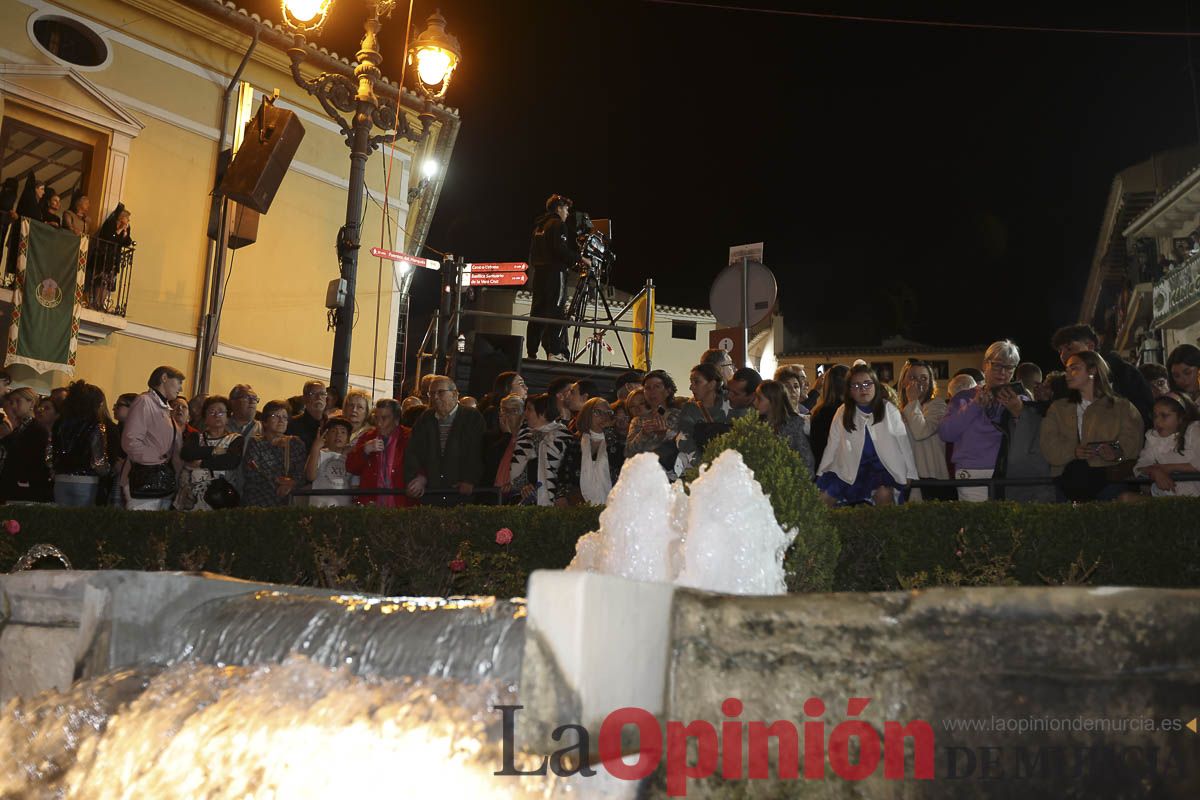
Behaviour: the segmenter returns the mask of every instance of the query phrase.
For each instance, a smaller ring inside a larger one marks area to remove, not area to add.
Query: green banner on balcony
[[[85,281],[88,239],[37,221],[21,218],[16,281],[14,285],[14,307],[8,342],[6,364],[25,364],[42,373],[54,370],[73,375],[76,364],[80,310],[82,298],[80,287]]]

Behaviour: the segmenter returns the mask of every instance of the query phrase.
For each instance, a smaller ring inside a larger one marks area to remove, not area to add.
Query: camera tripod
[[[581,345],[582,331],[589,322],[605,322],[610,325],[616,322],[607,299],[606,285],[601,283],[600,276],[603,272],[602,262],[594,261],[592,267],[580,263],[580,277],[567,308],[566,319],[575,325],[570,348],[571,362],[578,362],[587,352],[590,366],[602,365],[602,348],[612,349],[604,341],[606,329],[596,327]],[[630,362],[622,340],[618,335],[617,340],[626,362]],[[601,310],[605,316],[600,316]]]

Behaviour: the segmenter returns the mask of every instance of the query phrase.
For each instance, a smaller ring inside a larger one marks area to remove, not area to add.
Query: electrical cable
[[[993,24],[897,18],[760,8],[697,2],[693,0],[642,0],[642,2],[659,5],[686,7],[725,11],[796,17],[832,21],[862,22],[921,27],[948,28],[1018,32],[1059,33],[1151,37],[1178,37],[1191,38],[1200,36],[1200,32],[1133,30],[1097,28]]]

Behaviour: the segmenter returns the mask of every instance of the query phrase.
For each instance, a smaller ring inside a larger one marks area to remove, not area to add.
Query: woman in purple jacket
[[[960,392],[948,401],[946,414],[939,425],[938,434],[945,442],[953,444],[954,477],[960,479],[1000,477],[1049,477],[1049,469],[1040,451],[1040,435],[1041,417],[1029,403],[1032,398],[1026,393],[1014,391],[1011,385],[1020,356],[1017,346],[1009,340],[993,342],[986,351],[983,366],[984,383],[974,388]],[[992,497],[1031,501],[1053,501],[1053,487],[1047,486],[1000,488]],[[959,500],[980,501],[989,499],[988,486],[958,488]]]

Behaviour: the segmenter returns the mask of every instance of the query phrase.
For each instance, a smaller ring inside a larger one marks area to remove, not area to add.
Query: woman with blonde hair
[[[1086,350],[1072,354],[1066,362],[1066,377],[1069,396],[1053,402],[1047,410],[1040,432],[1041,448],[1062,495],[1072,501],[1113,499],[1120,495],[1122,485],[1111,480],[1111,469],[1126,461],[1132,467],[1144,444],[1144,435],[1140,413],[1130,401],[1115,394],[1111,387],[1109,369],[1104,359],[1097,352]]]
[[[370,420],[371,398],[367,392],[361,389],[349,389],[341,406],[342,412],[341,416],[349,422],[351,427],[349,446],[353,446],[364,432],[371,428]]]
[[[614,415],[610,404],[602,398],[593,397],[584,404],[577,419],[579,438],[567,448],[559,473],[557,496],[574,501],[580,498],[586,503],[603,505],[617,479],[624,460],[624,445],[614,428]]]
[[[910,359],[903,365],[897,386],[901,396],[899,405],[911,443],[918,476],[929,479],[949,479],[949,473],[946,457],[945,444],[938,435],[938,425],[946,413],[946,402],[937,396],[937,383],[931,365],[921,359]],[[927,499],[953,499],[952,496],[939,495],[936,489],[925,493]],[[923,500],[922,489],[913,489],[911,499],[915,502]]]

